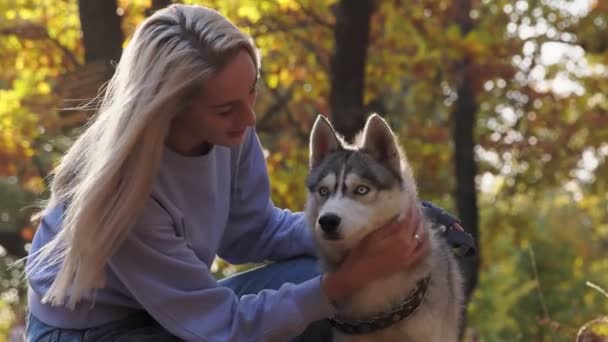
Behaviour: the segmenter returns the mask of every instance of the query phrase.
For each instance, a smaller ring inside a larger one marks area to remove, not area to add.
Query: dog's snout
[[[338,215],[334,214],[325,214],[318,219],[318,222],[321,227],[322,230],[326,233],[335,233],[341,221],[341,219]]]

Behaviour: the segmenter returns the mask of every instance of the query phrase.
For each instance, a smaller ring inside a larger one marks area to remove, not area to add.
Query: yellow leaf
[[[5,15],[6,19],[10,20],[14,20],[16,17],[16,11],[14,10],[7,10],[5,13]]]
[[[244,5],[240,7],[239,7],[237,12],[238,16],[250,19],[253,23],[259,20],[261,16],[260,12],[258,10],[255,6],[248,5]]]
[[[275,74],[272,74],[268,76],[268,84],[270,88],[276,88],[278,85],[279,81],[279,77]]]
[[[291,74],[288,69],[283,69],[280,71],[279,78],[280,82],[286,84],[290,83],[291,75]]]
[[[46,82],[41,82],[39,83],[38,84],[37,89],[40,94],[49,94],[51,90],[51,89],[50,85]]]

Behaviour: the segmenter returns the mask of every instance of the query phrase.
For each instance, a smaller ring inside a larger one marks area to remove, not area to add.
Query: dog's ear
[[[309,159],[309,166],[311,169],[318,165],[329,153],[336,151],[342,148],[342,144],[337,137],[331,124],[323,115],[318,115],[313,126],[310,136]]]
[[[377,114],[373,114],[368,119],[365,126],[363,136],[362,150],[368,153],[373,157],[380,162],[387,163],[392,170],[397,174],[401,174],[401,158],[397,140],[390,127],[386,121]]]

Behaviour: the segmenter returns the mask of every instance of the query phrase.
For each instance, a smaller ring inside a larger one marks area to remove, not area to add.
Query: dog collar
[[[400,305],[388,312],[373,316],[367,319],[363,319],[351,320],[347,318],[335,316],[330,316],[329,320],[333,327],[345,334],[365,334],[384,329],[410,316],[419,308],[427,293],[430,276],[419,281],[414,292],[403,301]]]

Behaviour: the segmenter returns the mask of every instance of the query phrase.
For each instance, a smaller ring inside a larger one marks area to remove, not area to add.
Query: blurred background
[[[421,195],[462,218],[463,225],[478,241],[479,257],[466,260],[468,302],[466,332],[467,341],[574,341],[581,326],[608,314],[608,186],[608,1],[602,0],[384,0],[217,0],[213,1],[182,1],[216,8],[254,37],[263,55],[261,90],[257,106],[259,132],[266,150],[275,204],[298,211],[304,207],[309,131],[318,112],[330,116],[338,131],[350,139],[361,129],[369,112],[381,113],[395,129],[414,168]],[[25,254],[37,226],[29,221],[37,201],[48,198],[48,174],[93,112],[74,108],[96,97],[99,87],[111,77],[113,69],[137,24],[154,11],[172,3],[168,0],[0,0],[0,259],[0,342],[22,329],[26,298],[21,266],[7,267]],[[219,278],[241,269],[218,260],[213,268]],[[585,333],[608,334],[606,326],[595,325]]]

